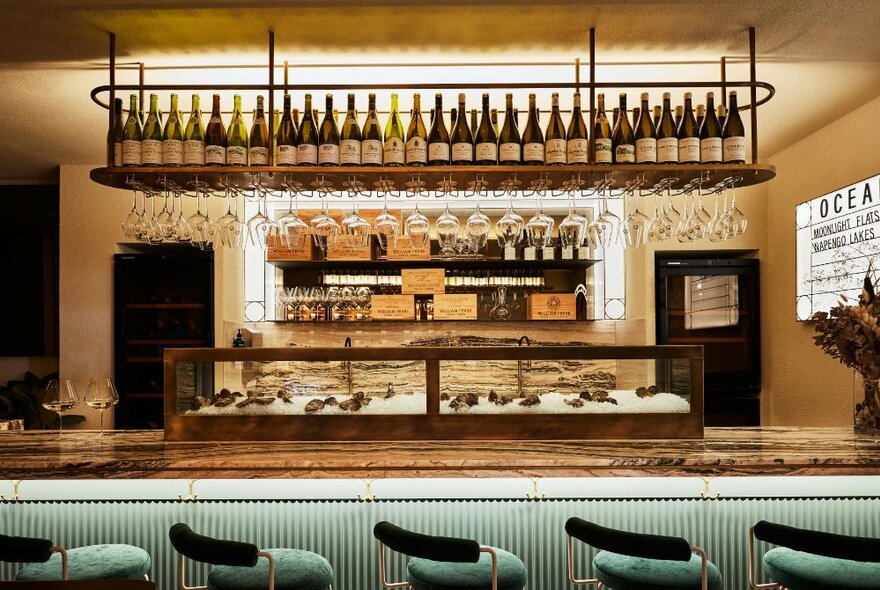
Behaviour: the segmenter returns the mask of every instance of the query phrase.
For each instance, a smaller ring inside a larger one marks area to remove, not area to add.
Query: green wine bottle
[[[594,147],[594,160],[596,164],[611,164],[613,160],[613,150],[612,129],[605,112],[604,93],[599,93],[597,97],[597,110],[593,129]]]
[[[635,154],[634,135],[628,119],[628,113],[626,103],[626,93],[621,93],[618,113],[617,124],[613,139],[614,151],[614,163],[621,164],[634,163],[635,159]]]
[[[459,104],[455,123],[451,137],[451,157],[453,165],[469,165],[473,164],[473,136],[466,119],[465,97],[465,93],[459,93],[458,98]]]
[[[143,130],[142,153],[142,164],[148,166],[162,166],[162,153],[163,129],[161,117],[158,107],[158,95],[150,94],[150,110],[146,118]]]
[[[435,101],[434,116],[428,138],[428,160],[430,165],[435,166],[445,166],[450,164],[450,137],[446,127],[443,115],[442,94],[438,93],[435,96]]]
[[[297,140],[296,129],[293,122],[291,114],[291,96],[285,92],[283,100],[283,110],[276,139],[277,149],[276,161],[278,166],[295,166],[297,163]]]
[[[491,122],[491,116],[489,104],[489,93],[483,93],[482,98],[482,112],[479,126],[476,131],[475,141],[475,160],[477,165],[496,165],[498,160],[497,147],[497,134],[494,127]]]
[[[264,99],[262,95],[258,95],[256,113],[253,121],[249,139],[248,157],[250,166],[266,166],[270,164],[269,157],[270,151],[268,127],[265,115]]]
[[[673,118],[670,101],[671,99],[670,93],[663,93],[663,104],[658,127],[657,125],[655,135],[657,142],[657,161],[662,164],[674,164],[678,162],[678,153],[679,149],[677,131]]]
[[[700,163],[717,164],[722,162],[723,154],[722,146],[721,127],[716,114],[714,102],[714,92],[708,92],[706,96],[706,104],[705,117],[702,125],[700,129]]]
[[[312,108],[312,99],[311,94],[305,94],[305,104],[303,113],[303,117],[300,127],[299,140],[297,148],[297,164],[300,166],[313,166],[318,164],[318,147],[319,141],[315,115]]]
[[[723,163],[744,164],[746,152],[745,129],[739,113],[736,91],[730,91],[728,103],[729,107],[722,134],[723,142]]]
[[[422,118],[420,108],[420,94],[415,93],[413,99],[413,109],[410,124],[407,133],[405,152],[405,156],[406,164],[410,166],[423,166],[427,164],[427,133]]]
[[[236,94],[234,97],[234,106],[232,118],[227,133],[227,164],[233,166],[248,166],[248,132],[243,117],[241,107],[241,96]]]
[[[521,153],[522,151],[521,138],[514,114],[513,103],[513,94],[507,93],[505,98],[506,102],[505,111],[505,119],[498,138],[499,150],[499,160],[502,165],[519,165],[521,162]]]
[[[693,111],[691,92],[684,93],[684,110],[678,131],[679,147],[679,153],[678,162],[684,164],[694,164],[700,162],[700,150],[699,127]]]
[[[333,95],[328,93],[325,98],[325,115],[319,131],[319,140],[318,163],[322,166],[338,166],[340,161],[339,156],[339,133],[333,107]]]
[[[566,131],[560,114],[559,107],[558,93],[553,93],[551,100],[551,111],[545,136],[544,149],[544,163],[548,165],[562,165],[566,164],[566,153],[567,149],[566,140]]]
[[[536,98],[535,94],[529,94],[529,113],[527,122],[522,135],[523,151],[523,163],[529,165],[544,165],[544,139],[537,117],[536,102]]]
[[[222,166],[226,165],[226,159],[227,141],[226,128],[223,122],[220,107],[220,97],[217,93],[213,95],[212,113],[206,130],[205,151],[205,156],[206,164],[212,166]]]
[[[123,102],[121,98],[115,98],[114,105],[114,113],[113,122],[109,134],[109,141],[112,146],[112,160],[113,166],[122,166],[122,146],[124,139],[124,131],[125,125],[122,116],[122,110]]]
[[[567,164],[587,164],[589,161],[589,144],[586,127],[581,108],[581,97],[580,93],[575,93],[573,100],[572,118],[566,134],[566,160]]]
[[[178,94],[171,94],[171,106],[167,122],[164,128],[162,150],[163,156],[163,164],[166,166],[180,166],[184,164],[184,129],[181,114],[179,110]]]
[[[497,137],[499,133],[498,120],[498,111],[495,107],[490,110],[490,118],[492,126],[496,136]]]
[[[385,129],[383,149],[384,166],[403,166],[405,163],[405,147],[404,130],[399,112],[398,101],[398,95],[395,93],[391,93],[391,111]]]
[[[360,128],[357,119],[357,112],[355,106],[355,94],[349,93],[347,99],[347,110],[340,134],[340,163],[343,165],[361,165],[361,143],[362,137]]]
[[[130,107],[128,117],[124,126],[122,146],[122,166],[138,166],[142,165],[142,128],[138,112],[138,94],[130,94]]]
[[[675,108],[675,113],[674,122],[676,130],[680,127],[681,122],[683,118],[684,108],[682,105],[677,105]]]
[[[371,92],[368,96],[368,112],[363,131],[363,137],[361,147],[361,164],[367,166],[381,166],[383,163],[383,138],[377,115],[376,106],[376,95]]]
[[[200,109],[200,102],[199,95],[195,94],[192,97],[192,107],[191,114],[187,122],[184,135],[184,163],[188,166],[201,166],[206,164],[206,131],[202,121],[202,113]]]
[[[652,118],[652,113],[648,105],[649,97],[649,93],[642,93],[640,113],[636,127],[634,136],[635,140],[635,162],[641,164],[653,164],[657,162],[657,149],[656,130]]]

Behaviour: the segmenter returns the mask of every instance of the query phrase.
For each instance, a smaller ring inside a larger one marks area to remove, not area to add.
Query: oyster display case
[[[701,438],[703,434],[703,354],[701,346],[526,346],[518,347],[279,348],[171,349],[165,350],[165,439],[170,440],[314,440],[318,441],[385,440],[666,438]]]

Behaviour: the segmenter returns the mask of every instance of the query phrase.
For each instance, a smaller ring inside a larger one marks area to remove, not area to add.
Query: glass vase
[[[854,380],[854,399],[855,403],[854,418],[854,429],[856,433],[875,435],[880,435],[880,379],[871,376],[859,375]]]

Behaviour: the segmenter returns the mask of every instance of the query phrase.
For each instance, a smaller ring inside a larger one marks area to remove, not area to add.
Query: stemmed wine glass
[[[208,219],[201,211],[201,194],[202,190],[207,191],[208,185],[201,181],[196,180],[189,183],[195,190],[195,194],[197,209],[187,220],[187,224],[190,229],[192,245],[203,250],[209,249],[209,243],[205,243],[210,239],[207,224]]]
[[[617,244],[620,238],[621,218],[608,209],[608,193],[611,187],[605,187],[602,191],[602,196],[603,210],[597,219],[597,223],[600,228],[597,232],[600,243],[606,249]]]
[[[438,238],[440,249],[439,253],[442,258],[452,258],[456,255],[455,246],[455,242],[459,231],[460,225],[459,219],[449,210],[449,200],[447,196],[445,211],[435,220],[435,226]]]
[[[371,302],[372,292],[369,287],[358,287],[355,292],[354,297],[354,301],[356,305],[361,311],[361,316],[363,320],[369,319],[369,310]]]
[[[568,214],[560,223],[558,231],[560,242],[563,249],[568,250],[573,253],[574,249],[578,247],[583,243],[586,224],[586,218],[576,212],[574,208],[574,201],[572,192],[569,192],[569,204]]]
[[[333,246],[340,230],[340,226],[333,217],[328,214],[326,203],[326,191],[321,191],[321,211],[311,219],[309,224],[311,228],[315,244],[322,252],[326,252],[329,246]]]
[[[535,214],[530,218],[526,224],[526,232],[530,246],[536,248],[546,248],[550,245],[555,222],[552,217],[544,213],[543,208],[543,191],[538,191],[538,208]]]
[[[85,404],[90,408],[98,410],[100,414],[100,434],[104,435],[103,419],[104,411],[114,406],[118,403],[119,399],[116,389],[110,378],[99,380],[90,379],[84,398]]]
[[[748,221],[746,217],[736,206],[736,190],[735,185],[731,187],[732,196],[731,205],[724,218],[725,234],[725,239],[729,239],[740,235],[746,231]]]
[[[377,216],[374,221],[374,225],[380,247],[383,251],[387,252],[390,246],[394,246],[400,233],[400,223],[397,217],[389,211],[387,206],[388,190],[384,187],[383,192],[384,201],[382,210]]]
[[[522,233],[524,226],[524,220],[520,215],[516,213],[513,207],[513,191],[509,191],[509,196],[508,205],[504,215],[496,222],[495,228],[497,240],[502,251],[507,248],[514,248],[518,245],[522,238]]]
[[[466,235],[469,243],[470,249],[473,254],[478,255],[484,251],[486,247],[491,226],[489,217],[481,211],[480,200],[481,190],[476,190],[476,204],[475,209],[471,214],[466,221],[465,228]]]
[[[342,231],[351,246],[359,248],[369,247],[372,227],[368,221],[359,215],[359,205],[357,193],[354,194],[352,212],[342,220]]]
[[[707,225],[706,233],[710,242],[718,242],[726,239],[726,233],[725,218],[727,210],[726,205],[727,196],[726,189],[715,192],[714,205],[714,212],[710,220]]]
[[[650,222],[650,218],[639,210],[639,201],[638,188],[631,187],[628,192],[633,202],[632,208],[630,213],[627,217],[624,225],[621,230],[627,248],[635,248],[644,244],[646,240],[648,226]]]
[[[139,239],[139,226],[142,222],[142,216],[138,210],[137,205],[137,197],[139,189],[142,185],[139,181],[131,180],[128,183],[132,190],[132,207],[122,223],[123,235],[128,238]]]
[[[290,193],[289,210],[277,220],[281,230],[282,239],[285,243],[286,247],[292,250],[298,250],[304,245],[310,233],[310,226],[298,216],[298,192],[293,190],[288,189]]]
[[[75,385],[72,380],[64,380],[62,383],[57,380],[51,380],[48,384],[42,406],[46,409],[57,413],[59,425],[59,437],[61,435],[63,426],[63,413],[77,406],[79,401]]]
[[[227,212],[216,221],[217,235],[221,244],[231,248],[232,246],[229,240],[229,229],[232,223],[235,221],[236,217],[232,212],[232,200],[230,188],[225,187],[224,192],[224,196],[227,206]]]

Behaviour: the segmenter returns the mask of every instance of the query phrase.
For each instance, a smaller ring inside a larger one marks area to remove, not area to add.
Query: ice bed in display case
[[[702,346],[523,346],[517,347],[286,348],[170,349],[165,350],[165,439],[170,440],[329,440],[570,439],[621,438],[701,438],[703,434],[703,367]]]

